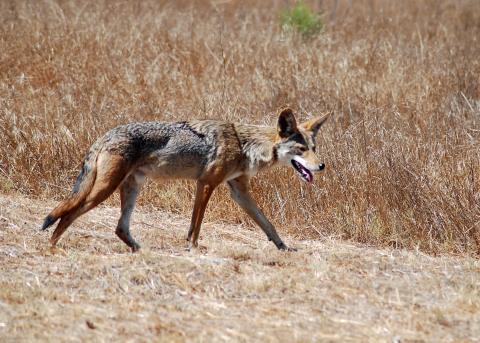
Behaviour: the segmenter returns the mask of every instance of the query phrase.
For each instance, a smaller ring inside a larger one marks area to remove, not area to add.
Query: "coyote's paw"
[[[184,249],[187,251],[194,251],[202,253],[204,253],[208,250],[206,246],[195,244],[194,244],[191,242],[189,242],[188,246]]]
[[[281,242],[277,247],[279,250],[293,252],[298,250],[295,248],[289,247],[282,242]]]
[[[131,246],[130,246],[132,254],[133,253],[135,253],[139,251],[141,247],[138,243],[134,242],[133,241]]]

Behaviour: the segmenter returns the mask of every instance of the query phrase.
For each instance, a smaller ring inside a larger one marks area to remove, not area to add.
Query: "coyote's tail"
[[[98,150],[96,153],[88,155],[85,159],[81,170],[78,176],[71,195],[52,210],[48,216],[44,220],[41,230],[45,230],[52,225],[59,219],[81,206],[92,189],[96,178],[96,163],[98,155]]]

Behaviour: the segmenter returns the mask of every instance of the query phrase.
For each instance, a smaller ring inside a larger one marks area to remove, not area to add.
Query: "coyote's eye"
[[[303,153],[307,151],[308,149],[308,148],[304,146],[300,146],[296,148],[298,149],[297,150],[301,153]]]

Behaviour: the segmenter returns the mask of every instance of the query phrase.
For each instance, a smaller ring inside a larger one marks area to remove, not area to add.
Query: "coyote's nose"
[[[320,163],[318,167],[319,171],[320,171],[324,169],[325,168],[325,164],[323,163],[322,163],[321,164]]]

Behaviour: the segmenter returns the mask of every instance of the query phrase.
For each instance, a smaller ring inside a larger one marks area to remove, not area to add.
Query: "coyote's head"
[[[324,169],[325,165],[321,163],[315,154],[315,139],[318,131],[329,115],[317,117],[299,125],[298,126],[294,115],[292,109],[285,109],[280,112],[278,123],[278,132],[279,140],[276,145],[278,161],[283,164],[293,166],[303,180],[309,182],[313,182],[313,176],[312,172],[317,172]]]

